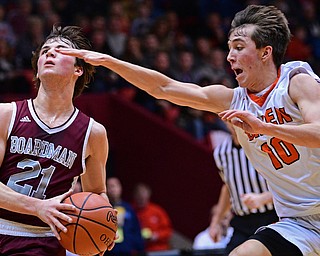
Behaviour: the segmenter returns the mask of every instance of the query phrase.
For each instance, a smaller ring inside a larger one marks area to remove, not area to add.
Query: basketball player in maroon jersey
[[[0,255],[17,255],[23,253],[27,255],[66,255],[65,249],[59,243],[58,228],[66,233],[66,228],[61,224],[61,220],[70,221],[70,217],[61,212],[65,210],[74,210],[73,206],[60,202],[72,193],[72,187],[80,176],[83,191],[89,191],[101,194],[107,201],[106,188],[106,176],[105,169],[108,153],[108,141],[106,131],[103,126],[81,112],[74,106],[73,99],[80,94],[93,75],[94,67],[80,59],[58,53],[55,49],[64,48],[90,49],[90,43],[82,34],[79,27],[54,27],[51,33],[33,55],[32,61],[38,92],[36,98],[10,103],[0,104],[1,121],[0,128]],[[108,249],[112,249],[114,243],[111,243]]]

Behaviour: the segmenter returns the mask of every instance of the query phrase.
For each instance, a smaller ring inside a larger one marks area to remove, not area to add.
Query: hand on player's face
[[[71,48],[61,48],[57,49],[57,52],[67,55],[82,59],[86,62],[94,66],[98,66],[101,65],[110,58],[111,58],[109,55],[92,51],[86,50],[77,49]]]

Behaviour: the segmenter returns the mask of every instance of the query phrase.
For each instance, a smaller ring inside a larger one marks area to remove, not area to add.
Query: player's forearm
[[[320,147],[320,124],[313,124],[291,125],[280,125],[269,123],[265,124],[263,134],[271,136],[293,144],[312,148],[316,148]]]
[[[32,215],[36,215],[36,206],[35,208],[38,199],[32,198],[16,192],[12,190],[8,187],[2,183],[0,183],[0,202],[1,208],[14,212]]]

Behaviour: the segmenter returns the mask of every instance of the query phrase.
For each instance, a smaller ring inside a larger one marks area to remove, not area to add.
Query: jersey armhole
[[[8,133],[7,138],[8,139],[10,135],[13,128],[15,119],[17,114],[17,106],[15,102],[13,102],[11,103],[13,108],[12,113],[11,119],[10,122],[8,129]]]
[[[82,165],[83,173],[82,173],[83,175],[86,171],[86,166],[85,159],[86,153],[88,142],[92,127],[94,119],[90,118],[88,126],[86,133],[84,142],[83,146],[82,157]]]

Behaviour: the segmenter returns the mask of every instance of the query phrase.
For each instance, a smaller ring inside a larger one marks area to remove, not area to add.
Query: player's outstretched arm
[[[178,105],[187,106],[197,109],[218,113],[229,108],[233,94],[233,90],[222,85],[214,85],[203,87],[190,83],[184,83],[170,78],[154,70],[146,68],[124,61],[118,59],[106,54],[86,50],[82,50],[70,48],[60,48],[55,50],[61,53],[79,58],[94,66],[103,66],[115,72],[132,84],[143,90],[158,99],[164,99],[172,102]]]

